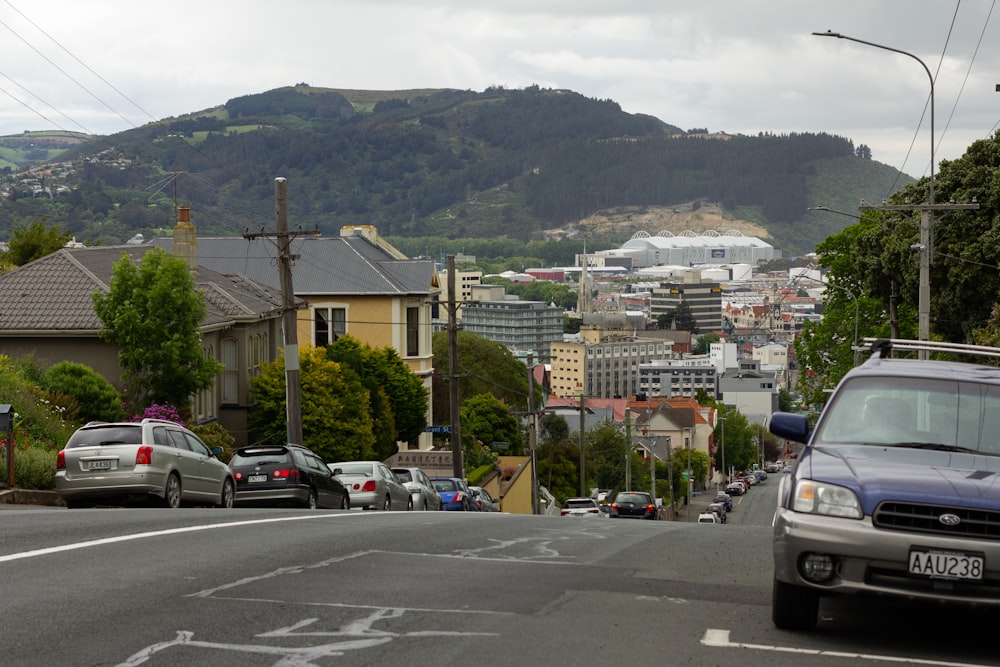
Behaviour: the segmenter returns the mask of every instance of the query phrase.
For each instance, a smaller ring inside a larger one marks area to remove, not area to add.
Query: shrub
[[[55,490],[55,471],[57,451],[40,447],[22,446],[18,445],[15,450],[14,458],[15,486],[22,489],[41,490]]]
[[[213,422],[205,424],[189,426],[190,430],[198,436],[210,449],[217,446],[223,448],[223,454],[216,457],[221,461],[228,464],[232,456],[232,451],[235,439],[222,425],[217,422]]]
[[[145,418],[167,420],[186,426],[185,422],[181,417],[176,407],[168,404],[162,405],[154,404],[145,408],[141,414],[133,415],[130,421],[137,422]]]
[[[71,397],[78,406],[77,417],[83,421],[116,421],[122,418],[121,396],[112,384],[89,367],[79,363],[64,361],[54,365],[45,372],[43,382],[46,389],[53,395],[65,395]]]

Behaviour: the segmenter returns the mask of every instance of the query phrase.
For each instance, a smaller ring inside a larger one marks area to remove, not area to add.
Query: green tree
[[[370,460],[375,456],[375,438],[368,394],[353,371],[345,371],[339,363],[327,359],[324,348],[300,348],[300,373],[303,443],[328,462],[351,460]],[[287,441],[287,413],[285,368],[283,354],[279,359],[263,366],[262,372],[251,381],[252,402],[248,416],[249,426],[256,431],[257,441],[272,441],[283,442]]]
[[[521,453],[523,441],[518,421],[511,413],[508,407],[490,393],[485,393],[469,397],[462,405],[461,414],[463,439],[468,438],[472,441],[478,440],[488,447],[493,442],[506,442],[510,444],[510,453],[516,455]]]
[[[528,375],[526,365],[515,358],[507,347],[475,334],[460,330],[457,335],[457,346],[460,404],[469,398],[478,394],[489,393],[515,411],[526,411],[528,407]],[[432,340],[435,374],[433,381],[433,412],[438,423],[450,423],[450,392],[446,380],[450,373],[447,332],[436,332]],[[536,383],[535,396],[538,401],[543,395],[540,388]]]
[[[7,251],[0,254],[0,260],[9,262],[17,266],[21,266],[58,250],[65,246],[72,238],[72,234],[55,226],[47,226],[41,222],[34,222],[25,226],[18,225],[14,227]]]
[[[114,265],[108,293],[94,292],[93,297],[94,308],[104,327],[99,334],[103,340],[118,346],[120,364],[123,370],[124,393],[129,404],[136,407],[158,403],[178,406],[182,414],[190,413],[191,395],[210,386],[222,369],[222,364],[204,355],[198,328],[207,314],[204,297],[196,288],[185,261],[157,248],[147,252],[137,267],[126,254]]]
[[[394,348],[388,347],[376,349],[346,334],[326,348],[327,358],[344,364],[355,372],[372,397],[372,408],[373,418],[383,424],[377,431],[382,443],[382,431],[389,428],[392,446],[389,452],[383,443],[378,448],[382,460],[396,452],[396,441],[415,442],[427,424],[426,416],[429,399],[422,380],[412,372]]]
[[[705,354],[709,351],[711,344],[718,343],[721,339],[719,334],[712,332],[713,333],[704,334],[697,337],[695,346],[692,352],[699,355]]]
[[[54,394],[63,394],[72,398],[78,404],[77,417],[83,421],[116,421],[122,418],[121,396],[116,388],[102,376],[86,365],[67,361],[62,361],[49,368],[45,373],[43,379],[46,390]]]

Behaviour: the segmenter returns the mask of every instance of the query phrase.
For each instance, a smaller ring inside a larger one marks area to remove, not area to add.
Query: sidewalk
[[[54,491],[44,491],[20,489],[5,489],[0,491],[0,509],[9,509],[31,507],[41,508],[50,507],[65,507],[58,493]]]

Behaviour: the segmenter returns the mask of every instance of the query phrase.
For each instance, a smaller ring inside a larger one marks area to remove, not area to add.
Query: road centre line
[[[990,667],[983,664],[933,660],[926,659],[836,651],[743,643],[730,641],[730,631],[719,629],[707,629],[700,642],[706,646],[722,648],[736,648],[783,653],[791,653],[857,660],[879,661],[913,665],[923,665],[935,667]]]
[[[147,538],[217,529],[279,522],[318,519],[328,519],[352,516],[354,513],[339,513],[337,514],[320,514],[239,521],[200,525],[146,532],[74,543],[0,556],[0,563],[48,555],[81,549]]]

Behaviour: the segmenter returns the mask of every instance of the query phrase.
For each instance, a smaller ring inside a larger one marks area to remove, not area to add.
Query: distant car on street
[[[414,467],[399,467],[391,469],[403,485],[410,491],[414,510],[432,510],[437,511],[443,509],[441,498],[434,488],[428,476],[422,469]]]
[[[336,477],[348,488],[352,507],[359,507],[365,510],[413,510],[413,500],[410,493],[388,466],[378,461],[352,461],[326,464]]]
[[[568,498],[560,511],[560,516],[582,517],[605,518],[606,516],[597,500],[593,498],[584,498]]]
[[[335,477],[319,456],[303,445],[285,444],[248,446],[238,449],[229,463],[236,485],[235,505],[240,506],[266,506],[289,505],[315,509],[350,509],[350,496],[343,482]]]
[[[658,511],[655,500],[648,492],[624,491],[618,493],[611,505],[609,518],[627,518],[653,520],[659,519]]]
[[[477,504],[481,512],[500,512],[499,503],[483,488],[479,486],[470,486],[469,488],[474,500]]]
[[[435,489],[442,499],[444,511],[480,511],[465,480],[458,478],[432,478],[431,481]]]

